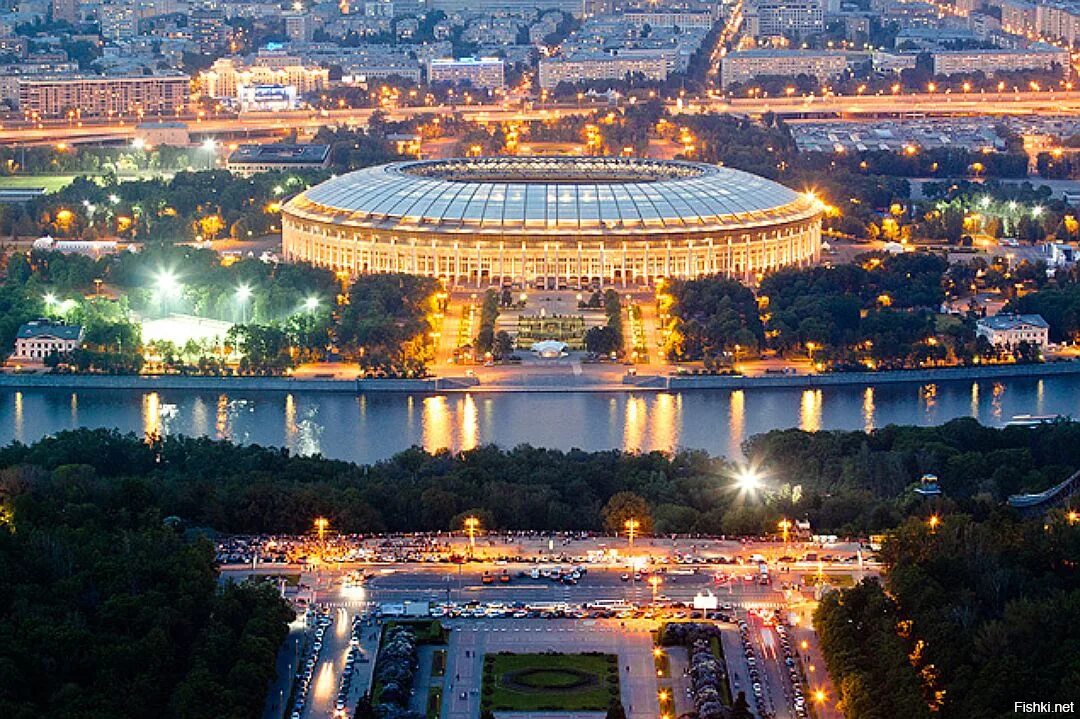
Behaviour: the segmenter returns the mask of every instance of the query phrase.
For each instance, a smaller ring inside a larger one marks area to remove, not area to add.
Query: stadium
[[[697,163],[608,157],[490,157],[393,163],[364,169],[331,179],[296,196],[283,207],[283,254],[288,261],[305,261],[348,273],[403,272],[439,277],[452,286],[479,287],[498,285],[555,289],[602,285],[629,286],[650,284],[657,279],[721,274],[745,280],[778,267],[805,265],[820,258],[822,204],[811,195],[799,193],[767,179],[732,169]]]

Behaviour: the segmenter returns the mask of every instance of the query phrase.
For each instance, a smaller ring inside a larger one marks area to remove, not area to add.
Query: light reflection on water
[[[287,447],[290,451],[367,462],[379,460],[414,445],[429,449],[467,449],[491,442],[509,448],[523,443],[558,448],[653,450],[704,449],[715,455],[737,456],[742,443],[752,436],[775,428],[832,429],[871,429],[888,424],[937,424],[958,416],[973,416],[989,424],[1001,424],[1018,414],[1060,414],[1080,417],[1080,378],[1054,377],[990,382],[956,382],[840,388],[621,393],[557,393],[410,395],[395,394],[358,396],[344,394],[160,391],[36,390],[0,390],[0,443],[33,441],[46,434],[80,426],[108,426],[135,433],[196,434],[235,441]]]

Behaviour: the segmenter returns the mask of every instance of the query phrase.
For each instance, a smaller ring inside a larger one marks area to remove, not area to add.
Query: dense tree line
[[[935,528],[916,518],[904,523],[886,542],[881,553],[886,566],[885,587],[870,581],[824,599],[816,617],[831,677],[840,689],[844,714],[851,719],[940,716],[944,719],[1015,716],[1014,701],[1072,702],[1080,689],[1080,581],[1075,569],[1080,556],[1080,527],[1058,510],[1045,519],[1023,521],[997,512],[979,521],[965,515],[946,515]]]
[[[217,586],[211,545],[162,511],[152,494],[114,473],[104,474],[85,464],[54,463],[51,468],[5,463],[0,471],[0,667],[0,715],[17,719],[34,717],[251,718],[260,716],[266,691],[273,677],[276,654],[292,615],[271,585]],[[137,473],[139,462],[125,466]]]
[[[747,353],[756,352],[764,343],[764,331],[755,297],[750,289],[737,280],[717,276],[693,280],[674,280],[665,290],[666,297],[670,299],[670,318],[666,326],[669,332],[666,353],[674,360],[691,360],[704,359],[709,366],[740,351]]]
[[[413,376],[423,374],[426,366],[433,356],[432,317],[436,312],[444,310],[443,301],[437,297],[439,286],[435,279],[402,273],[393,274],[364,275],[357,278],[350,287],[347,304],[342,308],[336,328],[337,343],[345,356],[360,363],[363,368],[388,374]]]
[[[923,473],[937,474],[945,494],[941,507],[986,517],[1012,493],[1045,490],[1080,466],[1080,424],[1063,422],[1035,428],[990,429],[966,418],[931,428],[889,426],[871,433],[775,431],[752,438],[745,447],[749,461],[765,474],[769,490],[760,498],[741,496],[735,489],[733,464],[698,452],[650,453],[559,451],[522,446],[510,450],[482,447],[458,454],[412,449],[370,466],[292,455],[285,451],[172,436],[146,444],[141,438],[102,430],[63,432],[31,446],[13,445],[0,451],[0,467],[28,464],[50,471],[65,464],[89,464],[102,477],[132,477],[132,491],[148,492],[165,511],[198,525],[234,532],[303,532],[315,516],[326,515],[341,532],[447,530],[471,513],[484,516],[487,528],[618,530],[629,515],[641,521],[642,532],[672,533],[753,534],[774,532],[780,516],[806,518],[819,530],[848,534],[887,530],[924,507],[912,490]]]

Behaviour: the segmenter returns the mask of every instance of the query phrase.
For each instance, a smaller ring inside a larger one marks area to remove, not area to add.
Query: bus
[[[617,611],[634,609],[634,605],[623,599],[614,599],[606,600],[603,599],[599,600],[594,600],[586,603],[586,608],[593,609],[600,609]]]

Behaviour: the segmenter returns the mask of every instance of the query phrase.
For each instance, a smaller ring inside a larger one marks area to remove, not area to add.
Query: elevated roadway
[[[710,98],[667,105],[673,113],[726,112],[754,116],[770,112],[787,118],[838,118],[851,119],[887,117],[952,116],[1000,116],[1009,115],[1054,116],[1080,113],[1080,91],[1066,92],[950,93],[808,97]],[[327,125],[366,125],[374,109],[346,109],[325,111],[297,110],[212,118],[169,118],[186,122],[194,139],[210,136],[226,141],[242,141],[246,138],[264,138],[297,130],[314,130]],[[130,142],[135,136],[135,122],[85,120],[75,125],[66,120],[37,123],[7,122],[0,125],[0,145],[41,145],[63,143],[68,145]],[[449,105],[395,108],[387,112],[389,119],[397,121],[420,115],[444,116],[455,115],[474,121],[539,120],[582,114],[604,109],[604,105],[563,104],[523,109],[499,104],[481,105]]]

